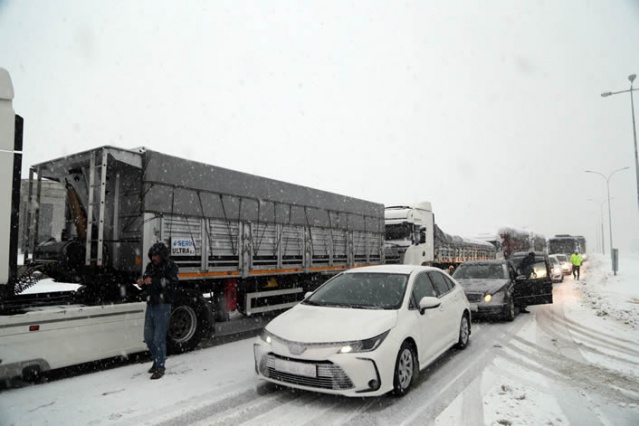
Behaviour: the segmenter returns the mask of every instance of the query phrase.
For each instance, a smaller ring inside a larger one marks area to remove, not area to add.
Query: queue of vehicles
[[[303,301],[267,324],[254,344],[255,370],[259,377],[276,384],[305,390],[349,396],[374,396],[391,392],[399,397],[405,395],[421,372],[451,347],[466,348],[471,332],[471,317],[496,317],[512,322],[518,312],[528,306],[553,303],[550,261],[546,253],[535,252],[530,275],[525,275],[518,266],[529,252],[511,253],[510,259],[477,260],[462,262],[451,277],[439,268],[402,265],[384,265],[348,270],[331,279],[313,293],[309,293]]]
[[[471,318],[495,318],[513,322],[516,315],[528,306],[553,303],[552,286],[552,262],[544,251],[535,252],[530,275],[526,275],[518,266],[530,251],[510,252],[514,245],[529,250],[537,239],[531,241],[527,235],[508,232],[507,258],[488,255],[480,259],[470,259],[457,263],[452,277],[440,270],[448,265],[440,261],[439,268],[412,266],[376,266],[346,271],[331,279],[297,305],[267,324],[254,344],[255,370],[259,377],[276,384],[299,389],[349,396],[374,396],[390,392],[398,396],[406,395],[421,371],[452,347],[463,349],[468,345],[471,332]],[[405,255],[415,258],[410,249],[419,244],[423,220],[414,227],[403,225],[416,232],[404,232]],[[391,216],[405,218],[418,216],[413,208],[393,207]],[[393,241],[399,241],[399,227],[393,226]],[[467,244],[469,250],[483,248]],[[419,206],[427,211],[429,206]]]
[[[325,382],[348,377],[353,359],[367,358],[377,376],[363,375],[350,386],[327,390],[345,394],[405,393],[420,370],[452,345],[467,345],[472,311],[479,312],[479,303],[470,304],[460,284],[441,271],[472,261],[490,261],[500,254],[491,243],[448,235],[436,224],[430,203],[386,207],[376,203],[229,170],[144,149],[127,149],[105,146],[38,164],[30,168],[26,235],[29,243],[22,266],[18,266],[18,226],[23,119],[12,110],[13,89],[8,73],[0,68],[0,159],[2,163],[0,231],[7,236],[0,245],[0,379],[16,376],[35,377],[48,370],[147,350],[142,339],[145,307],[144,294],[133,283],[146,267],[148,247],[159,241],[167,244],[180,271],[180,286],[169,324],[168,347],[173,354],[195,348],[203,338],[220,333],[219,323],[232,323],[231,313],[239,312],[244,319],[294,309],[276,318],[256,347],[256,370],[264,377],[304,388],[323,388]],[[298,311],[321,313],[324,320],[334,315],[343,324],[355,310],[369,327],[350,335],[346,325],[342,336],[323,335],[320,330],[303,338],[285,329]],[[392,275],[401,285],[378,279],[379,290],[366,306],[336,306],[331,292],[344,279],[375,281],[377,273]],[[56,182],[63,187],[67,197],[60,228],[50,228],[52,235],[39,235],[43,182]],[[81,286],[78,291],[32,294],[22,291],[37,280],[38,274]],[[443,311],[449,312],[432,338],[422,324]],[[526,281],[530,295],[540,296],[543,285]],[[320,353],[327,356],[322,362],[305,358]],[[327,355],[337,346],[341,357],[336,360]],[[387,291],[396,303],[383,304]],[[266,322],[255,322],[255,328],[262,328]],[[435,339],[442,344],[426,345]]]
[[[539,234],[502,227],[492,244],[496,251],[486,256],[464,259],[458,263],[436,262],[439,268],[378,266],[346,271],[331,279],[293,308],[267,324],[254,344],[255,371],[259,377],[276,384],[299,389],[349,396],[373,396],[391,392],[399,397],[405,395],[420,373],[444,352],[455,346],[462,349],[468,345],[471,329],[471,317],[511,321],[529,306],[553,303],[553,283],[563,281],[564,274],[557,258],[548,255],[545,238]],[[417,259],[428,251],[415,250],[424,239],[419,234],[429,227],[419,210],[429,212],[430,204],[413,207],[387,207],[387,219],[400,218],[401,227],[391,222],[391,232],[385,236],[393,242],[387,247],[407,259]],[[483,245],[470,241],[465,247],[469,252],[482,253]],[[455,266],[452,277],[442,271],[447,266]],[[531,259],[528,268],[523,267],[525,258]]]
[[[195,348],[203,338],[220,333],[220,323],[233,323],[238,312],[243,319],[281,312],[299,303],[307,293],[343,270],[385,263],[386,250],[394,263],[444,264],[454,266],[465,260],[495,255],[488,244],[475,244],[471,250],[466,240],[443,233],[435,223],[428,202],[400,210],[411,215],[403,220],[392,207],[387,235],[384,205],[170,156],[144,148],[128,149],[105,146],[36,164],[30,168],[25,229],[27,243],[22,266],[18,261],[18,227],[21,173],[23,119],[12,110],[13,88],[7,71],[0,70],[2,190],[2,233],[10,237],[2,240],[0,294],[0,378],[16,375],[35,376],[48,370],[114,356],[125,356],[147,350],[142,339],[145,307],[144,294],[134,284],[148,262],[147,251],[158,240],[167,244],[180,271],[180,285],[169,323],[168,348],[173,354]],[[78,291],[33,294],[23,291],[43,276],[80,285]],[[44,184],[56,184],[66,196],[65,208],[45,211]],[[396,241],[397,229],[408,229],[413,238]],[[45,214],[51,226],[39,228]],[[258,320],[253,327],[264,326]]]

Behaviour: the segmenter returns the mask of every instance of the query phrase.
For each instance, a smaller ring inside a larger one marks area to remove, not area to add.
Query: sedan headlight
[[[504,292],[501,291],[493,294],[487,293],[484,297],[484,299],[483,299],[485,303],[502,303],[504,300]]]
[[[264,328],[260,334],[260,339],[269,344],[272,344],[275,337],[272,333],[269,332],[265,329]]]
[[[345,343],[339,350],[338,353],[348,353],[369,352],[374,350],[380,346],[389,333],[390,330],[376,336],[368,339],[350,342]]]
[[[323,343],[303,343],[302,345],[308,348],[312,347],[317,348],[335,348],[337,353],[349,353],[368,352],[374,350],[379,347],[389,333],[390,330],[377,336],[367,339],[357,341],[347,342]],[[268,344],[272,344],[277,340],[284,344],[293,343],[282,339],[271,333],[265,329],[263,329],[259,336],[261,340]]]

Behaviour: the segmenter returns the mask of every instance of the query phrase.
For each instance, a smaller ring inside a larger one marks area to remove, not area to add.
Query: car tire
[[[516,309],[513,298],[511,297],[508,304],[506,306],[504,310],[504,320],[510,322],[511,322],[515,319],[516,313]]]
[[[564,280],[564,277],[563,272],[561,278],[560,282],[561,284]]]
[[[470,324],[468,316],[466,313],[464,313],[461,320],[460,324],[459,337],[457,344],[455,345],[457,349],[464,349],[468,346],[470,335]]]
[[[392,394],[399,397],[406,395],[410,389],[417,376],[419,369],[417,364],[418,362],[415,351],[412,346],[408,341],[404,341],[399,350],[396,361]]]

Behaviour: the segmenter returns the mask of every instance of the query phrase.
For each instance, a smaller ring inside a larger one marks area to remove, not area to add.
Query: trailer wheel
[[[32,365],[22,369],[21,378],[26,382],[35,383],[41,380],[43,373],[39,365]]]
[[[185,295],[185,297],[180,297],[175,301],[169,322],[167,341],[167,351],[170,353],[180,353],[192,350],[197,346],[212,326],[206,303],[200,295]]]

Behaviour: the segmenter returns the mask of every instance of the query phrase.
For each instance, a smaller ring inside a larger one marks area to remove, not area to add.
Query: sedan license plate
[[[308,377],[317,377],[316,365],[312,364],[301,363],[287,360],[275,359],[274,368],[278,371]]]
[[[470,307],[471,312],[476,312],[478,311],[478,307],[477,304],[473,303],[472,304],[471,302]]]

